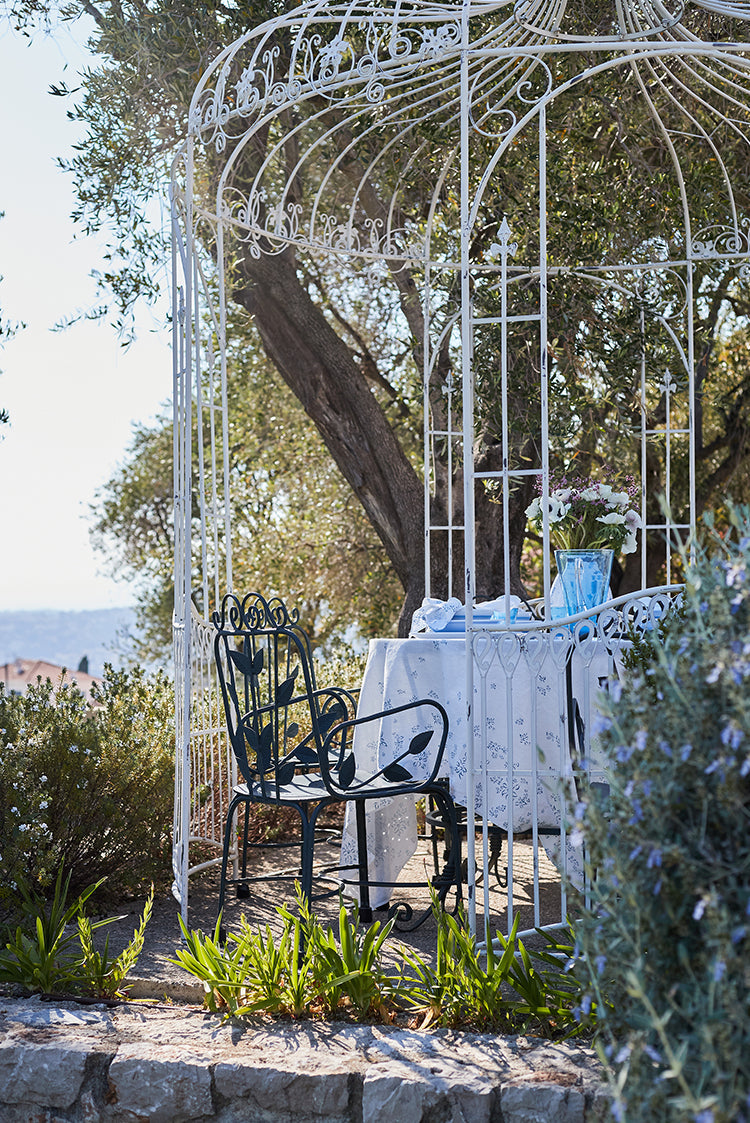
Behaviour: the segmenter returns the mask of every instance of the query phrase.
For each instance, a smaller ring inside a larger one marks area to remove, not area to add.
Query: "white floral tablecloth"
[[[531,828],[535,817],[539,827],[560,827],[566,785],[570,793],[572,780],[566,698],[565,653],[552,647],[549,634],[540,634],[528,652],[521,638],[498,633],[475,638],[474,716],[475,750],[480,757],[475,775],[476,817],[517,833]],[[403,639],[371,640],[357,712],[362,716],[425,698],[438,700],[448,712],[449,732],[440,774],[449,777],[451,793],[457,803],[467,806],[468,777],[465,637],[459,634],[447,639],[432,635]],[[368,865],[371,881],[393,882],[417,848],[417,829],[414,798],[402,796],[367,801]],[[432,711],[419,709],[358,727],[354,744],[359,767],[375,769],[395,758],[415,733],[438,724]],[[598,693],[613,667],[603,645],[595,642],[586,649],[569,652],[573,692],[589,730]],[[348,805],[342,843],[341,866],[354,865],[358,856],[352,803]],[[372,907],[387,903],[390,891],[372,889]],[[559,851],[560,838],[541,839],[550,852]],[[567,846],[568,866],[576,861]],[[413,756],[410,763],[418,767],[421,759]]]

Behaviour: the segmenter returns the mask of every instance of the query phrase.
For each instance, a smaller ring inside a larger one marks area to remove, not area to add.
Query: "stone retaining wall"
[[[0,998],[0,1123],[196,1123],[205,1119],[220,1123],[516,1123],[590,1123],[608,1118],[608,1101],[597,1062],[590,1048],[529,1038],[480,1036],[441,1030],[425,1034],[374,1026],[310,1023],[225,1024],[197,1008],[132,1002],[111,1009]]]

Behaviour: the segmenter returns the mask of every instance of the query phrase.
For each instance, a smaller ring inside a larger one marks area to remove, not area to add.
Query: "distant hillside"
[[[88,657],[90,675],[101,675],[105,661],[119,668],[128,647],[126,635],[134,630],[136,618],[134,610],[128,608],[75,611],[0,611],[0,665],[17,658],[39,659],[77,670],[83,656]]]

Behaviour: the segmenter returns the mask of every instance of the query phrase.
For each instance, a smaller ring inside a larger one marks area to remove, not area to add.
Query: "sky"
[[[55,158],[65,156],[80,136],[79,127],[67,119],[68,99],[48,94],[50,84],[77,85],[76,73],[87,60],[85,50],[66,29],[30,43],[0,24],[0,117],[3,139],[0,184],[0,299],[3,321],[25,321],[26,327],[0,349],[0,405],[10,412],[11,424],[0,427],[0,609],[78,609],[128,606],[134,602],[128,583],[115,581],[108,562],[89,544],[90,508],[96,494],[122,462],[136,422],[149,424],[169,402],[171,394],[171,358],[165,322],[168,310],[166,289],[162,304],[139,314],[136,341],[126,350],[109,324],[82,321],[62,331],[52,331],[54,324],[98,303],[91,271],[101,265],[102,243],[77,233],[69,216],[75,204],[70,177],[56,167]]]

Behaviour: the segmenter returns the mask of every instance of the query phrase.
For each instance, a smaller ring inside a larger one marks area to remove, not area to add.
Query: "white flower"
[[[625,521],[629,528],[633,530],[641,528],[642,524],[641,518],[636,511],[631,509],[625,513]]]
[[[626,523],[626,519],[624,515],[618,512],[611,512],[606,515],[600,516],[597,517],[596,521],[608,525],[622,525]]]
[[[549,503],[549,516],[550,522],[557,522],[563,519],[568,513],[570,509],[570,505],[562,502],[553,496],[550,496]]]
[[[599,488],[594,486],[585,489],[580,492],[580,499],[586,502],[592,502],[597,500],[601,497]]]
[[[621,548],[623,554],[628,554],[634,552],[637,547],[637,537],[634,531],[631,531],[626,538]]]
[[[623,508],[628,508],[630,501],[630,496],[625,492],[613,492],[609,497],[610,504]]]
[[[564,489],[559,489],[553,492],[553,496],[562,503],[569,503],[570,500],[573,493],[571,488],[562,488]]]
[[[538,518],[541,512],[541,505],[539,497],[533,499],[531,503],[526,510],[525,514],[528,519],[534,519]]]

